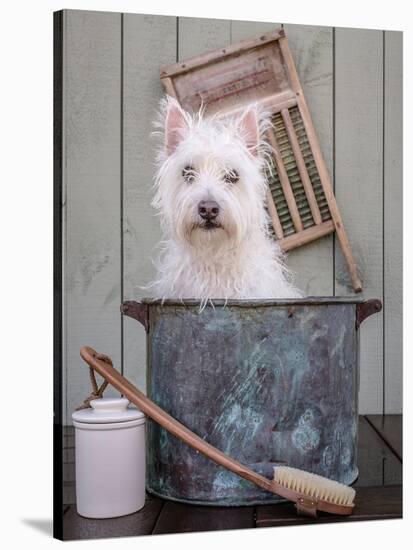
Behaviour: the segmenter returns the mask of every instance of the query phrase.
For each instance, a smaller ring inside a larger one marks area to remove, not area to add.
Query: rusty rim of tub
[[[349,304],[357,304],[371,302],[371,300],[367,300],[360,297],[324,297],[311,296],[302,298],[266,299],[209,299],[206,306],[219,306],[223,305],[240,307],[286,305],[310,305]],[[196,306],[201,304],[201,300],[191,299],[163,299],[142,298],[139,302],[150,305],[175,306],[183,305],[192,306]]]
[[[354,305],[356,306],[356,329],[368,317],[373,314],[380,312],[382,308],[382,303],[380,299],[365,299],[357,297],[326,297],[313,297],[282,299],[264,299],[244,300],[228,299],[230,300],[218,299],[210,299],[205,305],[205,307],[234,307],[247,308],[256,306],[259,307],[284,306],[288,307],[303,306]],[[159,299],[143,298],[140,302],[132,301],[124,301],[121,305],[121,312],[125,315],[133,318],[142,323],[147,331],[149,330],[148,319],[148,312],[149,306],[174,307],[190,307],[201,306],[202,301],[193,299],[184,299],[180,300],[172,299]]]

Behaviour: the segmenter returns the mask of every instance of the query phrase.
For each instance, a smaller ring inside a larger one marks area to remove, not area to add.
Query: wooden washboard
[[[274,235],[284,252],[298,247],[336,231],[350,273],[354,292],[361,292],[362,286],[342,220],[334,195],[329,174],[324,160],[284,30],[281,28],[252,39],[248,39],[223,49],[218,49],[160,69],[161,80],[167,93],[177,99],[184,109],[194,113],[203,105],[208,113],[221,112],[225,114],[235,113],[252,101],[256,101],[273,113],[273,129],[269,130],[267,138],[273,149],[273,165],[268,175],[269,184],[267,205],[272,221]]]

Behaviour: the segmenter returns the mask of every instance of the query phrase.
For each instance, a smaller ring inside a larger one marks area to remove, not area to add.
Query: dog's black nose
[[[201,217],[202,218],[207,221],[215,219],[219,213],[219,206],[217,202],[211,200],[209,201],[201,201],[198,205],[198,212]]]

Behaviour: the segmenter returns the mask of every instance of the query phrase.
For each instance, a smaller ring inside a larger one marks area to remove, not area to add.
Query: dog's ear
[[[165,148],[168,155],[172,154],[184,137],[188,127],[188,123],[186,114],[182,109],[176,99],[168,97],[166,108],[165,123]]]
[[[238,130],[245,142],[250,152],[256,157],[259,153],[260,132],[258,112],[256,105],[254,104],[248,106],[242,115],[238,118],[237,125]]]

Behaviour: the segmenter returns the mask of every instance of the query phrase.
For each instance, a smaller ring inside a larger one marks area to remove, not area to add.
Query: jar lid
[[[103,423],[112,423],[125,422],[140,419],[145,417],[144,413],[134,407],[129,407],[130,401],[125,398],[98,398],[100,399],[95,399],[90,402],[91,408],[84,409],[76,411],[72,414],[72,418],[74,421],[92,424]]]

